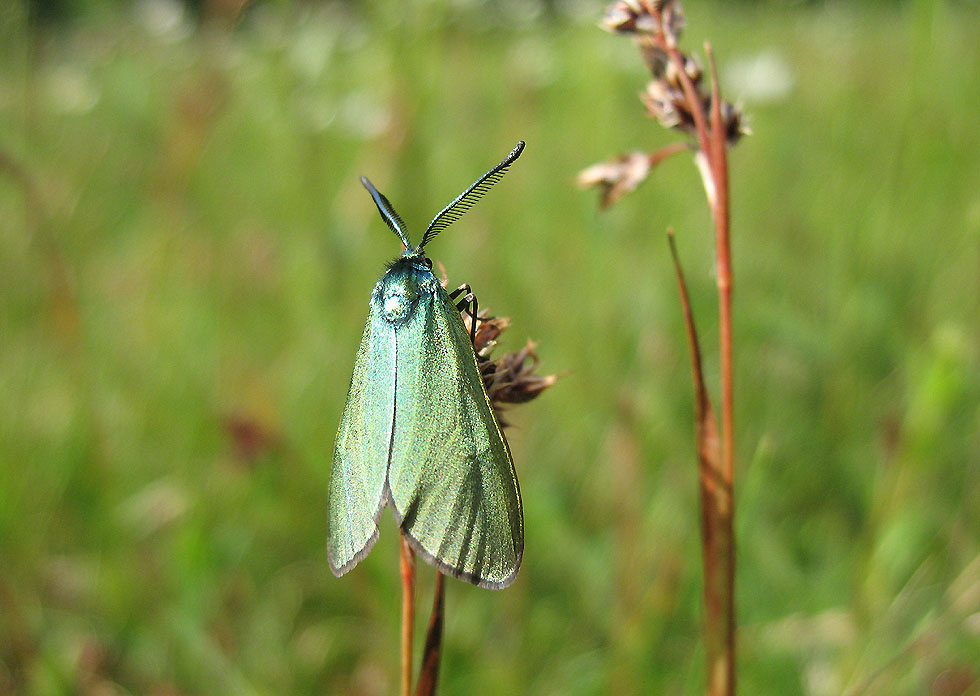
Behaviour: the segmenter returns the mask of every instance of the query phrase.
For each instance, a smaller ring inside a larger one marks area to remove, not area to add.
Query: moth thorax
[[[383,315],[389,322],[396,323],[400,323],[406,320],[411,312],[414,303],[415,297],[405,294],[397,292],[391,292],[383,294],[382,307]]]
[[[416,306],[419,296],[423,290],[424,280],[416,269],[403,266],[399,264],[390,269],[388,273],[381,279],[375,292],[375,301],[379,303],[383,317],[388,321],[395,324],[400,324],[408,319]]]

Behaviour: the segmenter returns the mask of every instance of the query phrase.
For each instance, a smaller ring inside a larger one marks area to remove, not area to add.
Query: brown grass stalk
[[[695,395],[696,442],[698,446],[699,484],[702,518],[702,551],[704,571],[705,625],[705,646],[708,669],[708,695],[734,693],[734,613],[726,609],[731,596],[728,591],[730,579],[728,571],[731,567],[724,559],[733,557],[729,539],[725,532],[726,522],[722,510],[731,489],[724,484],[722,457],[716,419],[703,376],[700,346],[689,297],[672,229],[668,229],[668,239],[677,281],[689,346]],[[731,520],[729,516],[727,522],[729,529]]]
[[[733,695],[736,684],[735,651],[735,632],[736,622],[734,588],[735,582],[734,495],[734,399],[732,301],[733,278],[731,265],[729,184],[727,157],[726,134],[722,124],[720,91],[714,57],[710,44],[705,43],[705,50],[709,61],[712,91],[711,128],[711,170],[714,180],[715,198],[712,205],[716,236],[717,282],[719,297],[719,329],[722,413],[721,422],[721,458],[720,481],[713,495],[719,544],[715,556],[719,566],[716,580],[721,609],[717,628],[720,644],[715,663],[708,663],[713,693]]]
[[[444,620],[444,575],[437,570],[433,601],[433,605],[427,631],[419,677],[416,687],[415,696],[434,696],[437,688]]]
[[[733,283],[730,238],[730,198],[727,150],[745,131],[738,108],[722,100],[711,45],[704,44],[710,71],[710,89],[705,89],[702,70],[695,59],[681,51],[677,43],[685,20],[678,0],[618,0],[609,8],[603,25],[611,32],[632,37],[653,77],[642,97],[649,114],[667,128],[683,133],[696,144],[695,159],[703,179],[714,228],[718,295],[721,398],[720,430],[703,377],[700,345],[672,231],[668,232],[691,355],[696,402],[695,409],[701,513],[705,611],[704,632],[708,696],[734,696],[736,683],[736,651],[734,501],[734,398],[732,310]],[[582,186],[598,186],[602,194],[600,202],[604,208],[641,184],[656,162],[645,160],[643,153],[632,153],[584,170],[577,179]]]
[[[411,696],[413,645],[413,635],[415,612],[414,596],[415,592],[415,564],[414,553],[405,536],[400,534],[400,564],[402,591],[401,659],[401,665],[400,696]]]
[[[692,80],[683,69],[684,61],[676,47],[668,47],[668,54],[678,70],[680,80],[691,107],[701,154],[707,158],[705,187],[715,229],[717,286],[719,298],[719,345],[721,368],[721,441],[717,441],[715,418],[707,402],[707,413],[698,415],[699,482],[701,486],[705,616],[705,644],[708,679],[707,693],[711,696],[734,696],[736,683],[735,656],[735,631],[736,621],[734,599],[735,546],[733,520],[734,460],[734,402],[732,308],[732,280],[730,246],[730,222],[726,132],[721,119],[721,102],[715,62],[710,44],[704,46],[709,60],[711,83],[710,129],[705,128],[706,116],[701,99],[692,98],[697,92]],[[705,390],[699,367],[696,372],[695,389],[699,392]],[[702,417],[710,419],[712,434],[703,427]],[[717,450],[709,458],[705,457],[706,450]],[[690,310],[689,305],[685,312],[687,321]],[[689,331],[689,340],[693,331],[693,323]]]

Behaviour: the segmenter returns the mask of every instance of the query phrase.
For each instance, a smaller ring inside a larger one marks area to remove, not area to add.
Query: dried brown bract
[[[578,185],[582,188],[596,187],[600,189],[600,208],[605,209],[617,201],[621,197],[634,190],[647,178],[651,170],[662,160],[677,152],[691,149],[687,143],[675,143],[653,153],[637,152],[628,153],[614,157],[608,161],[594,165],[580,172],[577,178]]]
[[[606,209],[624,195],[636,189],[647,177],[651,168],[651,156],[646,152],[632,152],[615,157],[608,161],[594,165],[580,172],[577,178],[577,182],[581,188],[599,187],[600,191],[600,209]]]

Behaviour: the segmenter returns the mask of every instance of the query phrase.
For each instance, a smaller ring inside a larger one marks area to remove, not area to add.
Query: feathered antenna
[[[369,180],[365,176],[361,176],[360,180],[362,184],[368,191],[371,195],[377,207],[382,218],[388,226],[401,240],[406,250],[412,248],[405,229],[405,224],[386,197],[378,191]]]
[[[415,253],[420,253],[425,245],[440,232],[457,220],[477,202],[506,172],[508,168],[521,154],[525,146],[525,141],[519,141],[515,147],[504,160],[483,175],[435,216],[429,224]]]

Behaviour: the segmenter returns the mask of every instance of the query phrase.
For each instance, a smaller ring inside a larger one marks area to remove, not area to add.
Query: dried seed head
[[[680,3],[675,0],[619,0],[607,8],[601,24],[605,29],[614,33],[632,35],[637,38],[662,34],[672,43],[676,43],[684,24],[684,18]]]
[[[474,344],[478,367],[493,408],[501,425],[506,427],[508,423],[501,417],[502,404],[521,403],[534,399],[557,380],[556,376],[543,376],[535,374],[539,360],[535,351],[536,343],[528,342],[522,350],[506,354],[496,359],[490,357],[499,335],[509,327],[511,321],[506,317],[489,317],[487,310],[479,311],[479,318]],[[463,313],[464,324],[469,332],[472,321],[470,315]]]
[[[618,0],[607,9],[603,24],[605,28],[615,33],[631,35],[639,48],[644,61],[654,78],[640,96],[649,114],[665,127],[681,131],[690,136],[697,134],[693,112],[710,113],[710,91],[704,83],[704,70],[694,57],[676,51],[676,45],[686,21],[679,0]],[[635,169],[629,174],[620,167],[613,172],[599,166],[580,173],[579,184],[604,186],[603,208],[625,193],[634,189],[647,174]],[[740,110],[725,101],[722,106],[722,117],[726,140],[730,146],[748,131],[743,127]],[[688,80],[701,104],[692,104],[683,87]],[[676,59],[679,53],[682,64],[681,68]]]
[[[693,109],[683,88],[683,78],[679,69],[662,50],[659,55],[654,55],[651,64],[650,52],[644,51],[644,58],[657,78],[649,83],[641,96],[649,114],[660,122],[664,127],[677,129],[689,134],[695,133],[695,122],[692,114]],[[703,86],[703,69],[693,57],[684,56],[683,72],[693,85],[696,92],[706,105],[708,99]]]
[[[610,32],[624,34],[631,34],[638,31],[637,24],[638,19],[644,14],[638,3],[625,0],[620,0],[608,7],[600,25]]]
[[[601,23],[602,27],[609,31],[619,34],[628,34],[637,37],[645,35],[653,35],[658,32],[660,24],[656,17],[645,4],[637,0],[619,0],[607,8],[606,13]]]
[[[653,162],[649,154],[642,152],[631,152],[619,156],[605,162],[594,165],[580,172],[577,178],[578,185],[582,188],[598,187],[600,191],[600,208],[605,209],[626,194],[636,189],[649,175]]]
[[[675,143],[649,155],[634,152],[588,168],[578,173],[577,182],[581,188],[596,187],[600,190],[600,208],[606,208],[627,193],[636,189],[660,160],[680,151],[714,147],[711,143],[721,140],[710,131],[716,120],[712,113],[714,88],[706,84],[705,71],[695,58],[682,52],[678,47],[678,40],[685,24],[685,17],[679,0],[618,0],[606,10],[604,27],[612,32],[631,36],[653,78],[640,95],[649,115],[666,128],[677,130],[688,136],[687,142]],[[726,145],[731,146],[749,131],[744,122],[740,107],[723,101],[718,108],[720,118],[719,129]],[[707,153],[701,153],[701,160],[706,161]],[[712,74],[717,73],[712,62]],[[709,199],[714,195],[709,187]]]
[[[641,99],[646,107],[649,115],[656,119],[663,127],[679,130],[687,134],[692,135],[696,132],[695,123],[691,107],[683,90],[679,87],[671,85],[667,79],[658,79],[650,82],[641,94]]]
[[[684,72],[696,87],[700,87],[703,76],[703,69],[696,59],[692,56],[683,55],[684,68]],[[680,72],[675,63],[671,61],[667,65],[664,76],[668,83],[672,86],[678,88],[682,87]]]
[[[499,416],[503,404],[527,402],[535,398],[557,381],[557,375],[541,376],[534,373],[540,361],[535,351],[537,344],[530,341],[519,351],[506,354],[496,361],[487,360],[480,368],[492,405]],[[508,424],[501,419],[502,425]]]
[[[678,0],[665,0],[662,2],[654,2],[654,5],[661,5],[661,23],[665,36],[670,44],[676,45],[677,42],[686,24],[686,19],[681,4]]]
[[[490,317],[487,310],[481,310],[478,314],[479,319],[474,340],[474,350],[478,357],[488,357],[496,346],[497,339],[510,325],[510,319],[506,317]],[[463,313],[464,324],[468,332],[472,329],[472,318],[468,313]]]
[[[680,72],[672,62],[667,61],[662,77],[648,83],[645,90],[640,95],[649,115],[654,118],[665,128],[674,129],[692,136],[696,134],[696,127],[693,114],[694,110],[683,88]],[[721,106],[722,126],[728,145],[734,145],[742,135],[748,133],[748,129],[744,126],[741,108],[723,100]],[[701,102],[704,114],[711,114],[711,96],[705,89],[703,69],[692,57],[685,57],[684,70]]]

